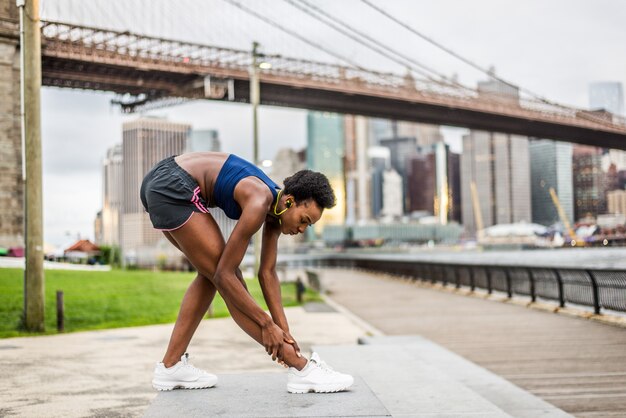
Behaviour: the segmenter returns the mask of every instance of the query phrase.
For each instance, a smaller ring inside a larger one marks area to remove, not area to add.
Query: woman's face
[[[281,222],[281,232],[284,234],[295,235],[304,232],[308,226],[317,222],[321,217],[323,211],[314,200],[310,199],[293,204],[289,209],[280,216]],[[293,196],[290,201],[294,202]]]

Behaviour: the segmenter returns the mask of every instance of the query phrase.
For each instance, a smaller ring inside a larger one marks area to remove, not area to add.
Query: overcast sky
[[[552,100],[579,107],[588,107],[588,85],[595,81],[616,81],[626,84],[626,3],[620,0],[531,0],[523,1],[488,0],[466,1],[370,0],[412,27],[483,67],[495,66],[498,75]],[[121,124],[138,116],[121,115],[118,109],[110,105],[113,94],[45,88],[42,93],[42,130],[44,169],[44,241],[59,246],[78,236],[93,238],[93,220],[102,203],[101,188],[101,163],[107,148],[121,141]],[[253,40],[260,42],[264,52],[337,63],[341,61],[251,16],[224,0],[94,0],[90,2],[75,0],[42,0],[42,18],[73,22],[239,49],[249,49]],[[473,86],[485,76],[456,60],[379,14],[359,0],[307,0],[372,37],[447,76],[457,75],[461,82]],[[243,4],[352,62],[372,69],[402,73],[404,68],[336,32],[282,0],[246,0]],[[191,123],[195,129],[218,129],[224,151],[251,158],[251,110],[249,105],[207,102],[195,102],[150,112],[180,122]],[[297,149],[306,145],[306,111],[262,106],[260,110],[260,157],[270,159],[285,143]],[[444,128],[444,136],[457,147],[462,130]]]

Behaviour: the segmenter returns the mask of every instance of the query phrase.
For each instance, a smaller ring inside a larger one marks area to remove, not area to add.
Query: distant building
[[[341,115],[324,112],[309,112],[307,116],[307,168],[323,173],[328,179],[336,195],[337,203],[335,207],[324,211],[321,219],[315,225],[315,230],[319,235],[325,224],[342,224],[345,220],[345,192],[344,169],[344,120]]]
[[[602,148],[576,144],[573,147],[573,173],[574,203],[574,216],[576,221],[590,216],[597,217],[597,215],[606,213],[605,174],[602,170]]]
[[[281,148],[276,154],[272,163],[270,178],[282,187],[284,186],[284,180],[297,172],[306,168],[306,150],[298,151],[294,150],[291,148]]]
[[[461,204],[459,154],[452,153],[446,144],[439,142],[430,146],[418,147],[418,153],[408,157],[408,169],[407,173],[408,191],[409,212],[427,212],[433,215],[439,215],[442,206],[446,208],[446,220],[454,220],[460,223],[461,217],[460,208]],[[439,151],[442,155],[438,156]]]
[[[402,202],[402,178],[394,169],[388,169],[383,174],[383,182],[384,186],[383,191],[383,201],[382,214],[383,218],[392,219],[397,219],[403,215]]]
[[[93,257],[97,256],[101,254],[99,247],[88,240],[79,240],[64,250],[64,257],[70,261],[74,262],[78,262],[82,260],[87,260]]]
[[[344,159],[346,214],[345,222],[349,225],[368,222],[372,217],[371,208],[371,182],[369,176],[368,146],[372,143],[372,129],[368,119],[362,116],[344,115],[344,124],[345,154]]]
[[[462,204],[461,197],[461,176],[460,161],[461,155],[450,151],[448,153],[448,165],[447,169],[448,175],[449,195],[448,206],[449,204],[448,215],[449,219],[461,223]]]
[[[100,237],[96,236],[96,244],[101,245],[120,245],[120,216],[122,207],[123,191],[123,159],[122,144],[117,144],[107,150],[106,156],[102,164],[103,203],[102,212],[102,229]]]
[[[208,151],[217,152],[221,151],[221,144],[219,138],[218,130],[207,129],[205,130],[192,130],[190,135],[187,140],[185,152],[191,152]]]
[[[368,118],[368,132],[369,146],[380,146],[380,139],[390,138],[394,136],[394,129],[392,121],[387,119]]]
[[[615,115],[624,116],[624,96],[622,84],[619,82],[594,82],[589,85],[589,101],[591,110],[607,110]]]
[[[102,211],[98,211],[95,218],[94,223],[94,240],[96,244],[98,244],[102,242],[103,227],[102,216]]]
[[[615,190],[607,192],[608,214],[619,214],[626,215],[626,190]]]
[[[417,153],[407,157],[407,172],[406,172],[408,191],[407,189],[408,213],[425,211],[432,215],[435,211],[435,200],[437,193],[437,183],[436,156],[434,151],[430,146],[428,150],[422,149],[420,153]]]
[[[549,192],[550,188],[554,188],[560,203],[563,208],[569,222],[574,222],[574,202],[572,176],[572,144],[564,142],[542,139],[532,139],[530,143],[531,191],[532,199],[532,222],[548,226],[561,221],[554,203]]]
[[[581,204],[585,206],[585,199],[587,199],[595,193],[593,184],[597,183],[601,195],[599,198],[597,212],[593,211],[594,207],[585,207],[586,211],[596,216],[605,212],[608,208],[608,199],[607,192],[624,188],[620,176],[620,171],[626,170],[626,152],[622,150],[608,149],[602,149],[600,167],[597,166],[596,157],[593,157],[594,163],[594,167],[598,172],[592,181],[587,181],[586,186],[580,186],[588,192],[581,192],[582,200]],[[589,85],[589,99],[590,109],[594,111],[607,111],[613,114],[612,118],[621,117],[625,116],[624,109],[624,97],[622,84],[619,82],[596,82]],[[587,164],[590,157],[580,157],[579,160]],[[590,176],[588,173],[583,177],[589,180]]]
[[[140,200],[139,191],[144,176],[157,162],[169,156],[184,153],[191,126],[187,124],[177,123],[155,118],[141,118],[134,121],[123,124],[123,142],[122,146],[123,160],[123,194],[121,220],[122,225],[120,238],[122,253],[125,261],[131,263],[139,259],[141,251],[146,247],[152,247],[160,240],[164,238],[161,232],[154,229]]]
[[[384,183],[384,172],[390,168],[390,153],[387,147],[373,146],[368,149],[369,162],[371,173],[371,200],[371,212],[374,219],[378,218],[382,215]]]
[[[388,148],[390,152],[390,161],[391,167],[399,174],[402,179],[402,193],[401,206],[404,214],[407,212],[409,207],[408,196],[407,162],[408,161],[408,157],[416,154],[417,145],[417,141],[415,137],[392,137],[394,138],[381,139],[380,145]]]
[[[508,224],[531,220],[530,167],[528,141],[527,137],[482,131],[473,131],[463,137],[463,153],[461,157],[461,207],[463,224],[470,233],[476,233],[476,226],[474,209],[475,203],[480,207],[480,215],[484,228],[497,224]],[[477,202],[472,201],[471,184],[475,185],[478,197]]]

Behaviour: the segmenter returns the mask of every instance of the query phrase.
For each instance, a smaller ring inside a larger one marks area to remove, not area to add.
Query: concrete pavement
[[[0,417],[112,417],[140,417],[157,394],[150,384],[154,362],[160,361],[166,348],[173,324],[74,333],[62,335],[0,339]],[[229,318],[203,320],[189,348],[192,364],[216,374],[267,373],[278,375],[273,380],[286,383],[285,369],[273,362],[259,345],[248,336]],[[364,330],[341,313],[326,309],[305,309],[298,307],[286,309],[291,331],[304,353],[314,344],[355,344],[357,339],[365,334]]]

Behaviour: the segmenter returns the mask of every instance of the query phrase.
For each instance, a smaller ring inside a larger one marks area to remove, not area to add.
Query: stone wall
[[[16,26],[18,15],[14,0],[0,0],[0,76],[0,130],[0,246],[4,247],[24,245],[24,200],[22,176],[20,116],[20,80],[19,33]]]

